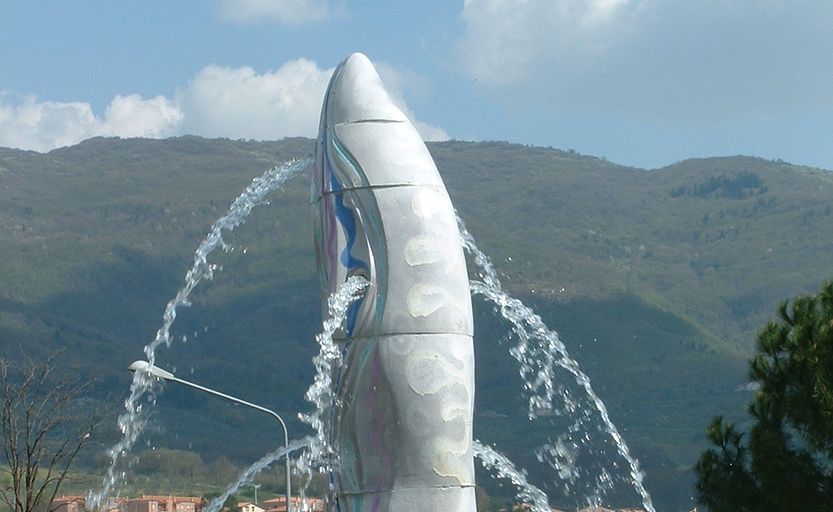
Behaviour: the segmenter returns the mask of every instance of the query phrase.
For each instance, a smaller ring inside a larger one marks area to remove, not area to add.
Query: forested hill
[[[451,142],[431,147],[460,211],[518,289],[534,290],[539,294],[594,297],[630,292],[650,303],[692,321],[711,336],[729,346],[749,350],[757,327],[772,314],[775,303],[796,293],[815,290],[823,279],[833,277],[833,172],[746,157],[691,159],[657,170],[645,171],[616,165],[600,159],[553,150],[505,144],[467,144]]]
[[[745,382],[745,362],[758,328],[774,314],[778,301],[817,288],[833,275],[833,172],[747,157],[691,159],[657,170],[634,169],[572,152],[494,142],[429,144],[457,209],[482,248],[493,258],[508,288],[536,308],[576,354],[648,473],[647,487],[672,506],[690,493],[688,467],[704,444],[702,432],[711,416],[737,407],[739,415],[748,395],[736,389]],[[164,306],[182,283],[199,241],[251,179],[273,165],[313,151],[310,139],[253,142],[182,137],[164,140],[96,138],[45,154],[0,148],[0,348],[13,358],[23,349],[34,356],[62,347],[67,364],[99,379],[98,393],[119,395],[130,380],[124,367],[138,357],[159,326]],[[313,335],[320,328],[307,177],[298,177],[271,196],[271,205],[258,208],[247,223],[225,237],[234,250],[211,257],[224,270],[197,290],[193,307],[182,312],[174,328],[178,341],[160,353],[159,364],[291,414],[304,407],[303,392],[312,374]],[[516,418],[521,406],[514,365],[499,342],[507,330],[476,300],[478,369],[478,393],[476,431],[481,439],[498,441],[521,460],[527,447]],[[210,458],[226,452],[230,437],[250,416],[176,390],[165,392],[169,414],[160,414],[155,435],[170,445],[195,450]],[[255,427],[255,440],[225,454],[247,460],[259,456],[267,446],[268,427]],[[205,411],[233,420],[205,421]]]

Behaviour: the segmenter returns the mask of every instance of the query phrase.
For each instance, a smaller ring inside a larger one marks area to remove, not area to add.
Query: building
[[[259,505],[255,503],[249,502],[239,502],[238,505],[240,512],[265,512],[265,509]]]
[[[142,497],[130,499],[120,498],[111,499],[105,512],[202,512],[202,497],[196,497],[143,495]],[[86,497],[82,496],[62,496],[53,500],[49,508],[49,512],[85,512]],[[245,511],[246,512],[265,512],[262,507],[257,510]]]
[[[191,497],[144,495],[142,497],[128,500],[125,505],[121,507],[124,512],[201,512],[202,498],[198,497]]]
[[[289,512],[324,512],[324,501],[321,499],[309,497],[302,501],[300,497],[296,496],[291,498]],[[286,502],[284,497],[280,497],[273,499],[264,501],[262,504],[267,507],[265,512],[287,512],[286,507]]]
[[[48,510],[50,512],[86,512],[86,496],[61,496],[56,498],[52,501]],[[128,500],[121,498],[111,498],[105,507],[101,507],[103,512],[122,512]]]
[[[160,512],[159,507],[159,502],[156,500],[140,498],[130,500],[124,505],[122,509],[125,512]]]
[[[53,500],[49,510],[56,512],[85,512],[85,502],[86,498],[83,496],[61,496]]]

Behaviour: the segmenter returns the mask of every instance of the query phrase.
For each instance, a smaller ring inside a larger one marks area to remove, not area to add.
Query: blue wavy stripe
[[[334,174],[331,174],[331,185],[334,193],[335,213],[337,219],[344,229],[347,240],[345,246],[340,255],[339,262],[348,270],[348,276],[353,269],[361,269],[369,271],[369,267],[367,263],[353,256],[351,252],[355,244],[357,237],[357,228],[355,219],[351,210],[345,205],[343,194],[337,193],[342,190],[342,186],[336,179]],[[352,335],[355,326],[362,301],[356,301],[348,308],[346,322],[346,329],[348,336]]]

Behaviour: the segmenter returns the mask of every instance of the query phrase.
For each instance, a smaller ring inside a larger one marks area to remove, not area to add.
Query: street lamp
[[[139,360],[132,363],[128,368],[131,372],[142,371],[161,379],[182,384],[187,386],[228,400],[260,411],[268,414],[275,418],[283,428],[286,453],[284,454],[285,461],[286,495],[286,511],[289,512],[290,508],[291,489],[290,474],[289,443],[287,427],[283,419],[276,412],[261,406],[191,382],[178,378],[172,373],[155,366],[143,360]]]

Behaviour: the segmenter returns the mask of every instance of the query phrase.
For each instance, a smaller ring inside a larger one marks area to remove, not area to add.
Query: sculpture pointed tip
[[[330,117],[327,123],[331,126],[347,123],[379,120],[384,121],[407,121],[407,117],[395,104],[388,93],[371,60],[362,53],[356,52],[344,59],[335,72],[333,76],[326,101],[328,105],[326,111]]]
[[[366,66],[373,67],[373,65],[369,58],[364,54],[360,52],[354,52],[345,58],[343,62],[343,67],[352,66]]]

